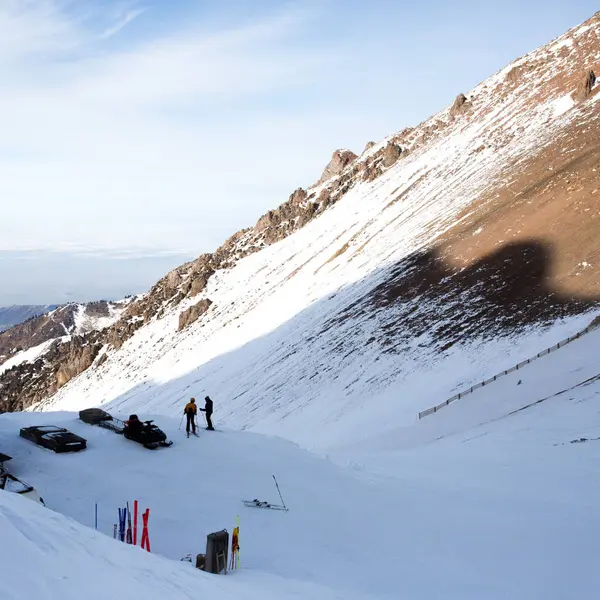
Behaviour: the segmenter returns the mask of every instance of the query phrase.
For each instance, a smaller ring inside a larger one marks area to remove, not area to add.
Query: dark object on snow
[[[4,469],[4,462],[6,462],[12,459],[12,457],[2,453],[0,453],[0,474]]]
[[[187,418],[186,427],[186,432],[189,438],[190,429],[196,435],[196,426],[195,419],[197,412],[197,407],[195,403],[195,399],[191,398],[189,403],[185,406],[184,410],[184,414]]]
[[[207,430],[214,430],[211,418],[213,411],[213,402],[208,395],[205,398],[205,408],[200,410],[205,413],[207,424]]]
[[[196,568],[201,570],[205,570],[206,555],[204,554],[198,554],[196,558]]]
[[[274,481],[279,495],[282,503],[281,505],[273,504],[269,503],[265,501],[261,501],[256,498],[252,500],[242,500],[245,506],[250,507],[263,508],[275,510],[289,511],[284,501],[277,481],[275,475],[272,475]]]
[[[124,422],[111,416],[109,413],[99,408],[89,408],[91,409],[86,409],[79,412],[79,418],[86,423],[93,425],[97,425],[115,432],[115,433],[122,434],[124,429]]]
[[[0,471],[0,489],[9,492],[17,493],[26,498],[32,500],[45,506],[44,500],[38,493],[34,487],[17,478],[8,472]]]
[[[227,530],[223,530],[218,532],[212,533],[207,536],[207,542],[205,560],[204,570],[211,573],[218,574],[222,573],[226,575],[227,569],[227,565],[229,546],[229,534]]]
[[[173,441],[167,441],[167,437],[165,433],[154,424],[152,420],[141,422],[136,415],[132,415],[125,425],[123,432],[125,438],[139,443],[149,449],[154,449],[160,446],[164,447],[168,447],[172,445]]]
[[[248,507],[252,507],[270,509],[275,510],[286,511],[286,513],[289,509],[282,505],[271,504],[265,501],[261,501],[257,499],[252,500],[243,500],[244,505]]]
[[[54,426],[34,426],[20,429],[20,436],[36,444],[49,449],[57,453],[80,451],[86,448],[87,444],[85,439],[67,430],[67,429]]]
[[[521,385],[522,381],[523,380],[519,380],[517,384],[517,385]]]

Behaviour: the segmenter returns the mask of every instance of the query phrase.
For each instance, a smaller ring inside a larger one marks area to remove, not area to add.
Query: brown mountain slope
[[[424,198],[427,205],[443,204],[456,191],[443,185],[477,191],[476,201],[467,203],[457,221],[454,209],[441,213],[430,234],[423,233],[421,241],[430,248],[404,259],[394,268],[385,267],[380,278],[385,280],[341,315],[356,309],[370,319],[369,310],[385,296],[399,298],[423,280],[430,284],[422,293],[444,312],[444,295],[453,294],[452,310],[459,316],[467,298],[475,308],[480,289],[492,280],[500,290],[506,277],[513,297],[527,296],[527,285],[535,281],[534,302],[523,319],[513,320],[514,324],[552,318],[570,311],[586,310],[597,293],[593,259],[598,249],[595,236],[596,137],[599,104],[597,83],[591,73],[600,71],[600,13],[555,41],[509,65],[467,95],[460,95],[452,106],[414,128],[408,128],[377,145],[369,144],[359,158],[346,151],[337,151],[317,186],[296,190],[284,204],[260,218],[255,227],[238,232],[214,253],[205,255],[172,271],[141,298],[130,305],[117,323],[86,342],[76,338],[61,346],[60,351],[29,366],[16,367],[0,377],[0,405],[12,411],[46,398],[92,363],[94,368],[145,325],[186,302],[178,321],[181,330],[215,309],[207,297],[194,304],[190,299],[200,296],[214,272],[232,267],[239,259],[289,236],[345,197],[348,190],[368,183],[375,187],[379,177],[396,168],[401,185],[389,194],[388,207],[401,205],[408,196]],[[462,324],[446,342],[453,343],[469,333],[493,332],[494,302],[460,316]],[[378,233],[356,245],[360,232],[349,242],[341,240],[340,247],[328,259],[360,260]],[[427,153],[439,155],[437,162],[415,174],[402,176],[402,163]],[[389,302],[381,323],[399,324],[409,322],[412,316]],[[535,112],[538,105],[551,106],[552,111]],[[505,261],[513,262],[515,267],[504,271]],[[508,304],[506,324],[515,304]],[[408,221],[411,215],[400,215],[396,219]],[[411,184],[405,187],[403,177],[410,178]],[[389,229],[400,225],[393,222],[385,226]],[[387,330],[384,339],[391,343]]]

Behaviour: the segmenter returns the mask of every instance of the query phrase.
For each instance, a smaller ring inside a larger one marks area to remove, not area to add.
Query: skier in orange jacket
[[[190,431],[190,427],[193,434],[197,436],[196,429],[195,418],[197,414],[197,407],[195,403],[195,399],[191,398],[189,403],[185,406],[184,413],[187,418],[186,427],[186,431],[189,438]]]

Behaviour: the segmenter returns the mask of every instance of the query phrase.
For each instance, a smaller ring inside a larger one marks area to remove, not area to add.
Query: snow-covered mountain
[[[96,334],[116,322],[125,308],[134,298],[128,298],[121,301],[101,301],[84,304],[72,303],[59,306],[37,307],[24,307],[32,312],[31,316],[4,331],[0,332],[0,375],[19,367],[20,373],[30,372],[36,361],[42,357],[46,360],[60,359],[63,367],[68,367],[64,363],[65,355],[61,352],[73,341],[75,346],[86,347],[86,336],[92,333]],[[10,314],[24,316],[24,311],[12,310]],[[13,307],[18,309],[23,307]]]
[[[15,305],[11,306],[0,306],[0,332],[19,324],[33,317],[42,315],[56,308],[56,305]]]
[[[49,509],[0,490],[0,538],[9,550],[1,557],[0,597],[74,600],[125,595],[149,600],[211,598],[419,599],[557,600],[592,597],[600,585],[598,565],[600,424],[599,297],[600,92],[593,73],[600,65],[600,13],[560,38],[509,65],[421,125],[369,145],[359,157],[347,150],[336,151],[317,185],[295,191],[283,205],[261,217],[254,227],[234,234],[220,249],[171,271],[143,296],[131,300],[113,325],[82,335],[72,332],[0,376],[0,403],[14,413],[0,415],[0,451],[11,456],[10,472],[35,486]],[[73,411],[99,404],[121,419],[133,411],[162,427],[175,444],[152,452],[108,430],[84,424]],[[179,559],[203,551],[207,533],[232,526],[241,516],[241,569],[224,577],[209,577]],[[153,556],[110,539],[118,508],[136,498],[149,509]],[[63,426],[89,440],[86,451],[57,456],[18,436],[19,427],[51,424]],[[214,399],[217,430],[187,439],[181,425],[184,403],[208,394]],[[418,412],[586,328],[586,333],[419,420]],[[276,474],[290,512],[244,507],[242,498],[279,501],[271,475]],[[90,530],[98,504],[98,533]]]
[[[77,336],[61,346],[61,355],[26,364],[28,377],[18,367],[0,378],[0,398],[6,407],[78,408],[82,401],[175,416],[188,395],[214,395],[222,423],[286,436],[309,446],[331,447],[353,437],[392,428],[472,382],[506,368],[585,326],[598,308],[600,282],[597,277],[597,208],[600,105],[595,75],[600,61],[599,14],[551,43],[512,63],[423,123],[367,146],[359,157],[347,150],[336,151],[318,184],[294,192],[285,204],[261,217],[254,227],[235,234],[219,249],[171,272],[146,294],[129,305],[115,324],[84,341]],[[70,356],[71,369],[60,368],[65,356]]]

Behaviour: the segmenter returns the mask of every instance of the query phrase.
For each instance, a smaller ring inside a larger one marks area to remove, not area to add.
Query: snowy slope
[[[375,290],[415,256],[481,208],[482,199],[494,197],[532,156],[541,154],[562,134],[585,120],[599,119],[588,104],[574,104],[563,81],[571,63],[562,51],[585,39],[590,48],[589,62],[600,59],[597,43],[599,19],[516,61],[468,93],[467,113],[457,115],[447,108],[407,134],[394,136],[368,149],[352,168],[367,162],[391,141],[401,139],[407,150],[398,161],[372,181],[353,180],[342,199],[292,235],[213,274],[199,296],[187,297],[174,307],[169,302],[117,350],[107,343],[101,360],[39,405],[40,409],[78,409],[85,404],[107,404],[124,412],[147,410],[155,414],[176,416],[186,397],[210,394],[216,402],[220,424],[281,435],[310,447],[330,448],[349,439],[372,435],[412,420],[418,411],[448,397],[457,390],[508,367],[588,325],[593,313],[548,324],[517,327],[504,335],[471,338],[449,348],[438,332],[450,330],[459,311],[464,323],[477,321],[482,308],[471,298],[452,297],[453,312],[443,296],[424,303],[419,296],[402,298],[390,310],[364,303]],[[180,313],[205,298],[213,302],[206,314],[179,332]],[[515,86],[511,74],[520,69],[525,73]],[[317,196],[331,181],[312,189]],[[351,171],[333,180],[341,182]]]
[[[187,440],[178,429],[179,419],[158,421],[176,442],[172,448],[150,452],[112,433],[80,423],[70,413],[15,413],[0,416],[0,448],[13,456],[13,473],[36,485],[49,507],[91,526],[95,501],[100,505],[99,529],[110,537],[117,507],[136,498],[151,509],[151,539],[154,552],[175,560],[200,550],[207,532],[232,527],[237,513],[241,515],[242,571],[231,579],[259,583],[261,597],[285,597],[286,591],[317,598],[505,599],[588,597],[600,584],[597,568],[600,489],[596,466],[600,457],[600,369],[595,358],[600,329],[432,416],[383,436],[335,450],[327,461],[282,440],[230,429]],[[59,423],[88,438],[89,450],[75,455],[54,455],[16,436],[19,426],[33,424]],[[247,495],[277,501],[270,474],[277,473],[289,514],[243,508],[239,499]],[[178,579],[186,591],[189,579]],[[229,579],[219,585],[228,592]]]
[[[1,560],[0,597],[4,600],[20,600],[34,598],[41,600],[104,600],[108,598],[142,598],[149,600],[181,599],[186,600],[208,597],[218,600],[248,600],[308,597],[330,599],[338,597],[320,586],[278,578],[273,576],[242,573],[222,579],[193,569],[187,563],[174,562],[112,540],[63,516],[8,493],[0,492],[0,538],[4,547],[12,549],[10,553],[4,552]]]
[[[13,367],[25,362],[30,363],[35,362],[38,358],[42,357],[54,342],[54,339],[50,339],[34,347],[14,353],[13,355],[4,362],[0,364],[0,374]]]

